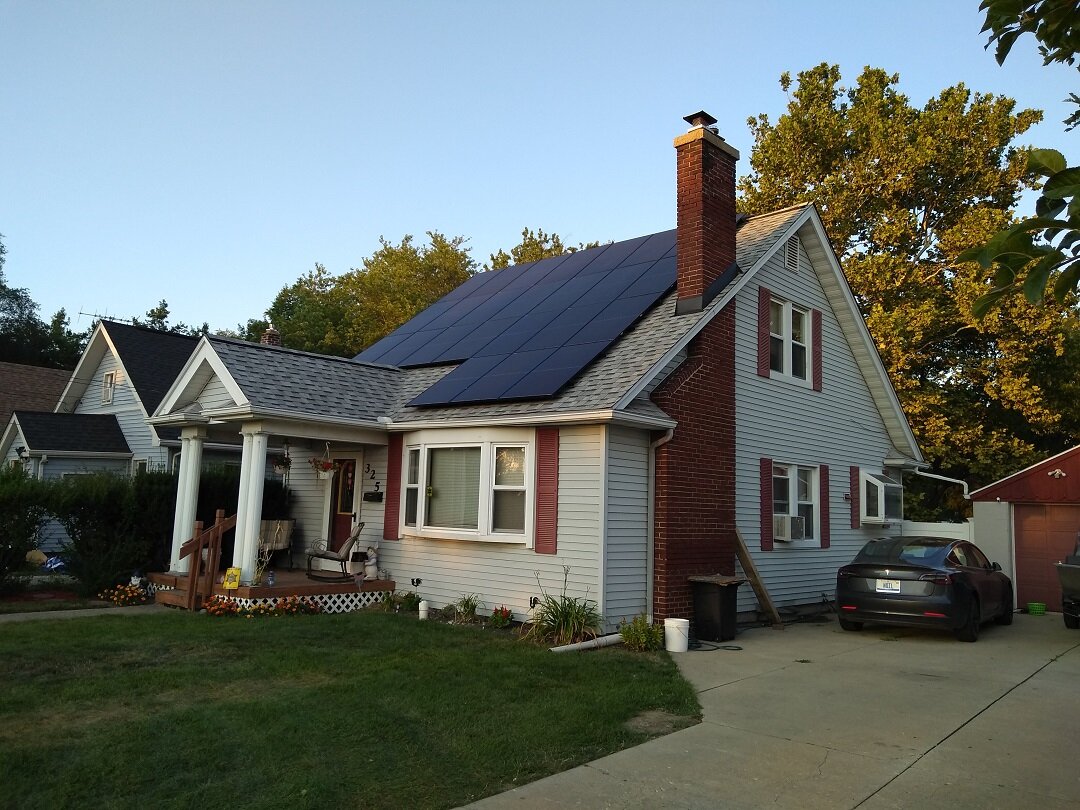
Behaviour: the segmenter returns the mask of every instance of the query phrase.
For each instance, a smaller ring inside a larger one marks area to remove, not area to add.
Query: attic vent
[[[787,242],[785,246],[785,264],[786,268],[793,272],[797,272],[799,264],[799,238],[793,235]]]

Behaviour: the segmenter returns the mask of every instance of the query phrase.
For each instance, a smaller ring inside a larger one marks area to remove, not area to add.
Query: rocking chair
[[[318,541],[316,548],[307,554],[307,578],[325,581],[344,581],[352,578],[345,567],[350,560],[352,550],[358,541],[365,522],[358,522],[347,539],[338,551],[332,551],[327,548],[327,541],[323,540]],[[319,569],[313,569],[312,564],[315,559],[331,561],[340,565],[341,571],[340,575],[335,572],[331,575],[322,575]]]

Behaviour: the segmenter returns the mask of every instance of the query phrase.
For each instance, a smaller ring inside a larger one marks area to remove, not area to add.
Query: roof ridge
[[[322,360],[340,362],[355,366],[401,371],[399,367],[386,364],[375,363],[368,361],[359,361],[354,358],[312,352],[281,346],[259,343],[231,337],[208,334],[204,336],[212,342],[218,342],[235,345],[246,348],[284,353]]]

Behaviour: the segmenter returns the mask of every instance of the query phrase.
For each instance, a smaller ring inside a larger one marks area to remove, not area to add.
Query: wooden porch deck
[[[227,596],[243,601],[254,600],[272,600],[290,596],[313,597],[328,597],[353,594],[376,594],[395,590],[397,584],[392,580],[365,581],[359,588],[353,579],[333,582],[309,579],[303,571],[275,571],[275,585],[242,586],[236,589],[225,590],[219,582],[214,585],[213,594]],[[148,579],[155,587],[155,599],[156,603],[183,607],[186,603],[189,576],[185,573],[164,572],[148,574]],[[378,597],[370,597],[373,602]]]

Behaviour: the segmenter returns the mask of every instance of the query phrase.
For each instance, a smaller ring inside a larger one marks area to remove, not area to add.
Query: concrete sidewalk
[[[1080,807],[1080,772],[1075,763],[1080,744],[1080,632],[1065,629],[1059,615],[1018,616],[1011,627],[985,626],[977,644],[958,643],[950,635],[903,629],[869,629],[861,633],[842,632],[836,623],[791,625],[783,630],[755,629],[742,633],[735,642],[742,651],[694,651],[674,656],[684,676],[696,686],[704,712],[701,724],[471,805],[484,810],[503,808],[862,808],[869,810],[892,808],[1005,808],[1051,810]]]

